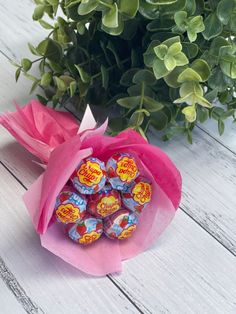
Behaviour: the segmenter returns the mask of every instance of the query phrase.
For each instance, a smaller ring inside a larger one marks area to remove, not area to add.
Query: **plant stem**
[[[130,58],[127,58],[125,59],[120,62],[121,64],[125,64],[126,62],[130,61]],[[108,66],[107,71],[113,70],[112,69],[116,68],[117,65],[114,65],[109,67]],[[101,72],[98,73],[92,76],[92,79],[99,77],[101,74],[102,76]]]

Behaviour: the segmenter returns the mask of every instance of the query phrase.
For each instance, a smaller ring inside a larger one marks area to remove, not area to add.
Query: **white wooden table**
[[[202,127],[197,127],[194,133],[194,142],[191,146],[183,139],[168,143],[160,143],[153,134],[152,142],[162,147],[177,165],[183,175],[183,195],[181,205],[172,224],[151,249],[133,259],[124,262],[123,273],[102,278],[93,278],[75,269],[41,247],[39,239],[32,226],[21,197],[24,192],[43,170],[32,161],[34,157],[23,149],[1,126],[0,129],[0,313],[64,313],[179,313],[218,313],[222,314],[236,313],[236,135],[236,126],[227,125],[225,135],[221,137],[217,135],[215,123],[210,122]],[[8,59],[18,59],[24,56],[30,55],[27,49],[27,42],[37,43],[46,33],[31,18],[33,7],[31,0],[0,0],[0,112],[13,109],[12,101],[15,99],[22,104],[29,100],[29,82],[22,78],[17,85],[14,81],[14,68],[9,64]]]

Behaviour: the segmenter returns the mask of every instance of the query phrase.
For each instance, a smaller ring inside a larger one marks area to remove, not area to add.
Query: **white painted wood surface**
[[[182,139],[176,142],[164,143],[157,142],[156,137],[151,140],[163,148],[177,164],[183,176],[183,198],[181,206],[184,211],[179,211],[173,223],[152,249],[133,259],[125,262],[124,271],[121,275],[114,275],[109,278],[92,278],[74,269],[40,247],[38,238],[34,232],[21,199],[24,188],[29,186],[41,172],[41,168],[32,162],[33,157],[15,142],[4,129],[0,127],[0,187],[0,221],[4,223],[0,230],[0,255],[8,269],[13,288],[9,289],[5,281],[0,279],[0,291],[1,313],[20,313],[26,311],[30,313],[112,313],[138,313],[236,313],[236,266],[234,254],[236,253],[236,205],[235,190],[236,184],[235,149],[236,137],[234,128],[227,130],[228,134],[219,139],[210,126],[206,125],[205,129],[211,136],[201,130],[196,130],[195,142],[191,147]],[[36,43],[46,34],[31,18],[33,6],[31,0],[13,1],[0,1],[0,50],[10,58],[18,58],[28,55],[26,44],[28,41]],[[16,99],[22,104],[29,100],[28,91],[29,82],[23,79],[18,84],[14,84],[14,70],[7,61],[6,57],[0,54],[0,112],[12,107],[12,100]],[[14,21],[14,27],[9,27],[9,21]],[[19,302],[19,294],[23,302]],[[18,296],[14,294],[17,290]]]
[[[17,301],[15,297],[12,293],[11,291],[6,289],[6,286],[4,281],[0,280],[0,296],[1,312],[4,313],[11,313],[12,308],[14,308],[16,312],[17,313],[21,314],[25,314],[25,312],[23,308]]]
[[[156,142],[155,135],[151,135],[151,142],[155,144],[159,144],[172,159],[180,170],[183,178],[183,191],[181,204],[181,208],[200,224],[204,228],[226,247],[236,255],[236,199],[235,195],[236,187],[236,155],[227,149],[207,134],[196,127],[194,134],[195,139],[192,145],[189,145],[184,138],[167,143]],[[233,137],[236,139],[236,132]]]

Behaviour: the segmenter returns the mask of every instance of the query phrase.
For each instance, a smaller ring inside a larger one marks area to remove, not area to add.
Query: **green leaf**
[[[218,122],[218,131],[221,136],[224,132],[225,126],[225,125],[223,121],[224,120],[219,119]]]
[[[188,59],[185,55],[185,54],[181,52],[179,53],[178,54],[174,56],[176,63],[177,66],[183,66],[189,63]]]
[[[132,97],[125,97],[117,100],[117,102],[120,106],[130,109],[132,109],[138,106],[140,102],[141,98],[140,96],[134,96]]]
[[[35,81],[34,81],[32,85],[29,93],[32,94],[36,89],[39,85],[40,81],[41,80],[37,80]]]
[[[34,10],[33,15],[33,20],[38,20],[42,18],[44,14],[45,5],[40,5],[42,4],[38,5],[37,5]]]
[[[124,86],[128,86],[132,85],[134,75],[140,70],[137,68],[132,68],[128,70],[122,75],[122,76],[120,80],[120,84]]]
[[[232,32],[236,32],[236,13],[232,13],[234,14],[231,14],[231,16],[229,25],[230,29]]]
[[[62,47],[55,41],[49,38],[47,38],[40,43],[36,49],[38,53],[46,58],[51,61],[56,62],[60,62],[60,61],[62,58],[63,53],[62,51]]]
[[[59,0],[47,0],[48,3],[52,5],[58,5],[59,4]]]
[[[133,83],[138,84],[144,82],[148,85],[154,85],[156,82],[156,80],[154,76],[152,71],[145,69],[141,70],[138,71],[138,72],[134,74],[133,79]]]
[[[77,88],[77,84],[76,81],[72,81],[69,86],[70,92],[70,97],[73,97],[75,93]]]
[[[57,85],[59,91],[63,92],[66,91],[67,87],[63,80],[58,77],[54,77],[56,85]]]
[[[220,49],[225,46],[229,46],[230,45],[228,41],[223,37],[219,36],[219,37],[214,38],[211,44],[210,49],[209,51],[210,55],[214,55],[214,56],[218,57],[220,52]]]
[[[61,75],[60,78],[65,84],[67,88],[68,88],[71,82],[75,81],[76,80],[72,77],[68,75]]]
[[[232,60],[232,62],[228,61],[224,59],[223,58],[220,62],[220,67],[223,73],[229,77],[233,79],[236,79],[236,56],[234,56]]]
[[[40,55],[35,47],[30,43],[28,43],[28,47],[32,54],[35,55],[39,56]]]
[[[185,115],[185,119],[189,122],[191,123],[195,121],[197,116],[196,109],[194,105],[192,106],[188,106],[182,109],[182,113]]]
[[[119,26],[118,19],[118,8],[116,3],[114,3],[110,9],[109,10],[109,11],[103,13],[102,22],[105,27],[110,28],[117,28]]]
[[[203,107],[198,106],[197,111],[197,120],[201,123],[203,123],[208,120],[209,116],[209,110]]]
[[[46,72],[48,73],[45,73],[42,75],[40,84],[44,87],[48,87],[50,85],[52,78],[52,73],[50,72]]]
[[[210,102],[212,103],[217,97],[218,93],[218,88],[216,88],[210,91],[206,94],[205,93],[205,98]]]
[[[135,111],[131,116],[129,121],[129,125],[132,126],[139,126],[143,123],[144,117],[144,116],[143,112],[141,112]]]
[[[130,18],[134,18],[138,10],[139,6],[139,0],[134,0],[130,1],[124,0],[120,0],[119,3],[119,11],[123,14],[124,14]]]
[[[15,75],[15,81],[17,82],[20,76],[21,72],[21,68],[20,67],[16,70]]]
[[[203,33],[204,38],[207,40],[209,40],[221,34],[221,33],[223,29],[222,23],[221,23],[216,14],[217,13],[210,13],[212,14],[208,15],[204,22],[205,27],[205,31]]]
[[[26,71],[26,72],[31,69],[32,63],[29,59],[25,58],[24,57],[21,61],[21,65],[24,71]]]
[[[180,36],[177,36],[169,38],[162,43],[163,44],[167,46],[168,48],[175,43],[179,43],[180,41]]]
[[[151,112],[155,112],[161,110],[163,108],[163,104],[156,100],[148,96],[144,96],[143,100],[143,104],[145,108],[146,109]]]
[[[218,66],[217,68],[213,69],[211,75],[208,80],[208,85],[213,89],[218,89],[219,92],[221,92],[225,91],[228,87],[232,87],[233,85],[233,80],[224,74]]]
[[[211,73],[210,68],[208,64],[205,60],[201,59],[197,59],[192,63],[191,68],[199,74],[201,78],[201,81],[205,81],[209,78],[210,74]]]
[[[85,35],[84,34],[86,30],[85,24],[82,22],[78,22],[76,26],[79,34],[81,35]]]
[[[166,127],[168,123],[168,118],[166,114],[162,111],[157,111],[159,112],[155,112],[151,113],[150,120],[151,125],[157,130],[160,131],[166,128]]]
[[[196,57],[198,53],[199,49],[197,44],[185,42],[183,42],[182,45],[184,54],[186,55],[188,59],[191,59]]]
[[[41,19],[38,20],[38,21],[43,28],[48,29],[54,29],[54,26],[53,26],[47,22]]]
[[[83,83],[89,83],[91,79],[90,75],[84,70],[83,69],[83,68],[78,65],[75,65],[75,66],[79,73],[81,79]]]
[[[194,143],[192,141],[192,131],[189,129],[187,129],[187,139],[189,144],[190,144]]]
[[[160,60],[164,60],[165,55],[167,54],[168,48],[166,45],[160,44],[162,45],[159,45],[155,47],[154,46],[154,51],[156,55]]]
[[[176,66],[177,65],[176,62],[175,57],[174,57],[170,55],[166,55],[164,59],[164,64],[168,71],[172,71]]]
[[[197,33],[203,32],[205,29],[205,25],[204,25],[202,16],[196,16],[192,18],[189,18],[187,29],[188,39],[189,37],[190,42],[192,42],[196,40],[197,38]]]
[[[177,67],[170,73],[166,76],[165,75],[164,79],[168,86],[175,88],[179,87],[180,85],[179,81],[178,83],[178,78],[181,73],[182,73],[185,68],[186,70],[186,67],[179,67],[181,66]]]
[[[197,82],[186,82],[182,84],[179,92],[181,97],[183,97],[187,96],[191,94],[194,94],[196,96],[203,96],[203,91],[201,85]]]
[[[109,84],[109,73],[105,66],[103,65],[101,65],[102,82],[102,86],[106,89],[108,88]]]
[[[196,0],[186,0],[185,6],[184,10],[185,9],[186,12],[187,10],[188,15],[193,15],[195,13],[196,9]]]
[[[166,67],[163,61],[158,59],[154,61],[153,66],[154,76],[155,74],[156,79],[159,79],[165,76],[169,73],[169,71]]]
[[[160,14],[159,9],[157,6],[151,4],[146,2],[146,0],[140,0],[139,3],[139,13],[146,18],[152,20],[154,20],[158,18]]]
[[[149,3],[155,5],[167,5],[172,4],[178,1],[176,0],[145,0]]]
[[[120,15],[118,15],[118,27],[115,28],[107,27],[103,24],[102,23],[101,29],[107,33],[114,36],[120,35],[123,32],[124,28],[124,20],[120,18]]]
[[[233,0],[221,0],[218,5],[217,8],[217,16],[219,20],[220,20],[222,24],[227,25],[229,21],[235,5],[235,1]]]
[[[177,43],[173,43],[168,49],[168,55],[175,56],[181,52],[182,48],[182,46],[180,42],[175,42]]]
[[[190,68],[188,68],[184,70],[179,76],[177,81],[180,83],[186,82],[190,81],[201,82],[202,78],[201,77],[197,72]]]
[[[180,28],[184,30],[185,29],[186,29],[187,24],[186,20],[187,22],[187,12],[183,11],[179,11],[175,13],[174,18],[176,25]]]
[[[79,5],[78,10],[78,14],[80,15],[84,15],[88,14],[97,8],[97,7],[99,3],[97,0],[87,0],[89,1],[84,1]]]

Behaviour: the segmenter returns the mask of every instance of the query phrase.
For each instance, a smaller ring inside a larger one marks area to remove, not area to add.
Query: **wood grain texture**
[[[13,274],[7,266],[2,258],[0,256],[0,278],[2,279],[1,284],[4,282],[7,288],[12,292],[16,299],[16,300],[13,301],[18,301],[18,303],[22,306],[26,313],[33,314],[43,314],[43,312],[40,307],[37,306],[27,295],[23,288],[19,283]],[[13,302],[15,308],[11,307],[10,311],[15,312],[16,310],[16,302]],[[4,289],[3,294],[1,295],[1,299],[3,297],[6,291],[6,289]],[[10,302],[8,306],[11,304]],[[17,306],[17,310],[18,312],[18,308]]]
[[[14,313],[21,314],[25,314],[25,311],[22,306],[18,303],[16,299],[10,290],[7,289],[5,284],[1,279],[0,282],[0,299],[1,309],[1,313],[6,314],[4,313],[12,314],[16,314]]]
[[[181,172],[183,179],[183,191],[181,204],[181,208],[211,234],[234,254],[236,254],[236,199],[235,195],[236,187],[236,156],[201,130],[197,129],[194,131],[195,140],[193,144],[189,145],[184,138],[167,143],[162,142],[157,140],[155,134],[152,134],[150,138],[152,143],[158,145],[169,155]]]
[[[137,309],[107,277],[99,278],[87,276],[64,262],[49,252],[42,248],[38,236],[35,232],[22,200],[22,195],[25,190],[9,173],[1,164],[0,166],[0,202],[1,206],[0,215],[0,220],[5,223],[1,225],[0,232],[0,253],[2,258],[9,268],[15,275],[19,284],[23,286],[29,298],[34,300],[39,305],[43,312],[52,313],[140,313]]]
[[[225,130],[224,134],[220,136],[218,132],[217,122],[213,120],[210,120],[205,123],[201,125],[199,125],[199,127],[212,137],[214,138],[225,147],[230,150],[236,154],[236,123],[233,123],[232,120],[226,120],[225,123]]]
[[[15,60],[19,60],[23,57],[29,57],[33,60],[37,58],[31,54],[27,46],[28,41],[29,42],[36,45],[48,35],[48,31],[42,28],[39,23],[32,20],[32,16],[35,6],[32,0],[23,0],[19,1],[11,0],[6,1],[0,0],[0,51],[4,52],[8,57]]]
[[[0,114],[5,111],[9,111],[14,110],[14,101],[22,105],[28,102],[30,99],[35,97],[37,90],[34,94],[30,95],[29,94],[32,82],[28,80],[24,77],[20,77],[18,83],[15,82],[15,67],[11,65],[9,61],[5,56],[0,53]]]
[[[142,311],[149,313],[205,313],[210,314],[235,313],[236,309],[236,270],[235,257],[205,232],[184,213],[182,211],[178,211],[174,220],[170,226],[152,249],[133,259],[126,261],[123,273],[119,276],[113,276],[114,280],[123,288],[126,293],[131,294]]]

